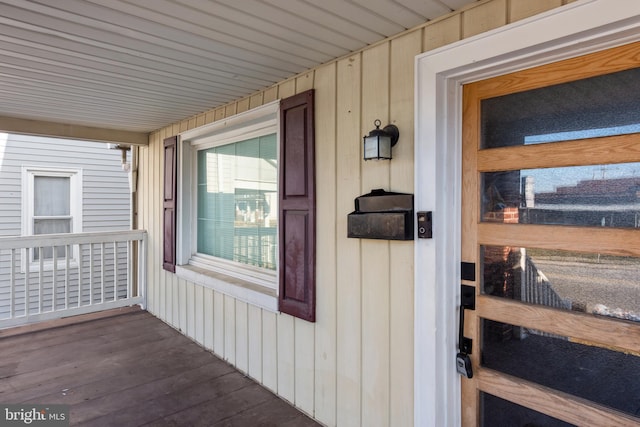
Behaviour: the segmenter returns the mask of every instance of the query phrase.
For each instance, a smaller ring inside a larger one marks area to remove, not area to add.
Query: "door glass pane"
[[[486,173],[482,173],[482,207],[483,221],[517,223],[640,228],[640,163],[600,165],[508,171]]]
[[[486,367],[586,399],[635,416],[640,416],[640,359],[638,355],[621,353],[599,346],[575,342],[567,337],[557,336],[518,326],[482,319],[482,365]]]
[[[34,216],[66,216],[70,215],[70,177],[34,176]]]
[[[527,91],[483,100],[481,104],[482,148],[489,148],[579,139],[640,132],[640,105],[637,101],[640,97],[640,68],[633,69]]]
[[[197,252],[260,267],[275,270],[277,257],[277,217],[278,213],[277,178],[277,143],[275,134],[199,151],[198,156],[198,211]]]
[[[481,393],[481,425],[484,427],[533,427],[537,426],[552,427],[572,427],[573,425],[551,417],[547,415],[502,399],[487,393]]]
[[[640,322],[640,258],[611,256],[598,254],[528,248],[493,246],[482,246],[482,290],[484,294],[518,300],[524,302],[568,310],[584,312]]]

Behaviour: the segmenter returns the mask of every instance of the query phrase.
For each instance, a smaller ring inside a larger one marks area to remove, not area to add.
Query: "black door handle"
[[[456,357],[456,366],[458,373],[468,378],[472,378],[473,374],[472,365],[469,356],[472,352],[472,339],[464,336],[464,330],[465,310],[475,310],[475,287],[466,285],[461,285],[461,298],[460,309],[459,332],[459,351]]]

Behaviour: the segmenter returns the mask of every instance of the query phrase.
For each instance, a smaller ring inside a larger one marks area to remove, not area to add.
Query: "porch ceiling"
[[[0,118],[16,118],[136,132],[148,132],[245,96],[294,75],[472,3],[478,0],[102,0],[0,0]]]

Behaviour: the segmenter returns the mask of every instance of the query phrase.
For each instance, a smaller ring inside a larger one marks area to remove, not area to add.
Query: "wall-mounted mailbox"
[[[399,240],[414,240],[413,213],[413,194],[387,192],[381,189],[374,189],[369,193],[355,198],[355,211],[348,215],[348,237],[356,238]]]

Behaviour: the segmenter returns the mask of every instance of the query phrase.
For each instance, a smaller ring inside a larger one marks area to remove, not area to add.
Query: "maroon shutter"
[[[177,194],[177,146],[178,136],[173,136],[164,140],[164,185],[163,208],[163,230],[164,234],[163,245],[163,268],[168,271],[175,272],[176,258],[176,216]]]
[[[279,192],[280,210],[279,225],[280,229],[279,248],[280,255],[279,294],[279,305],[280,311],[315,323],[315,164],[314,141],[314,96],[313,89],[280,101],[280,175]]]

